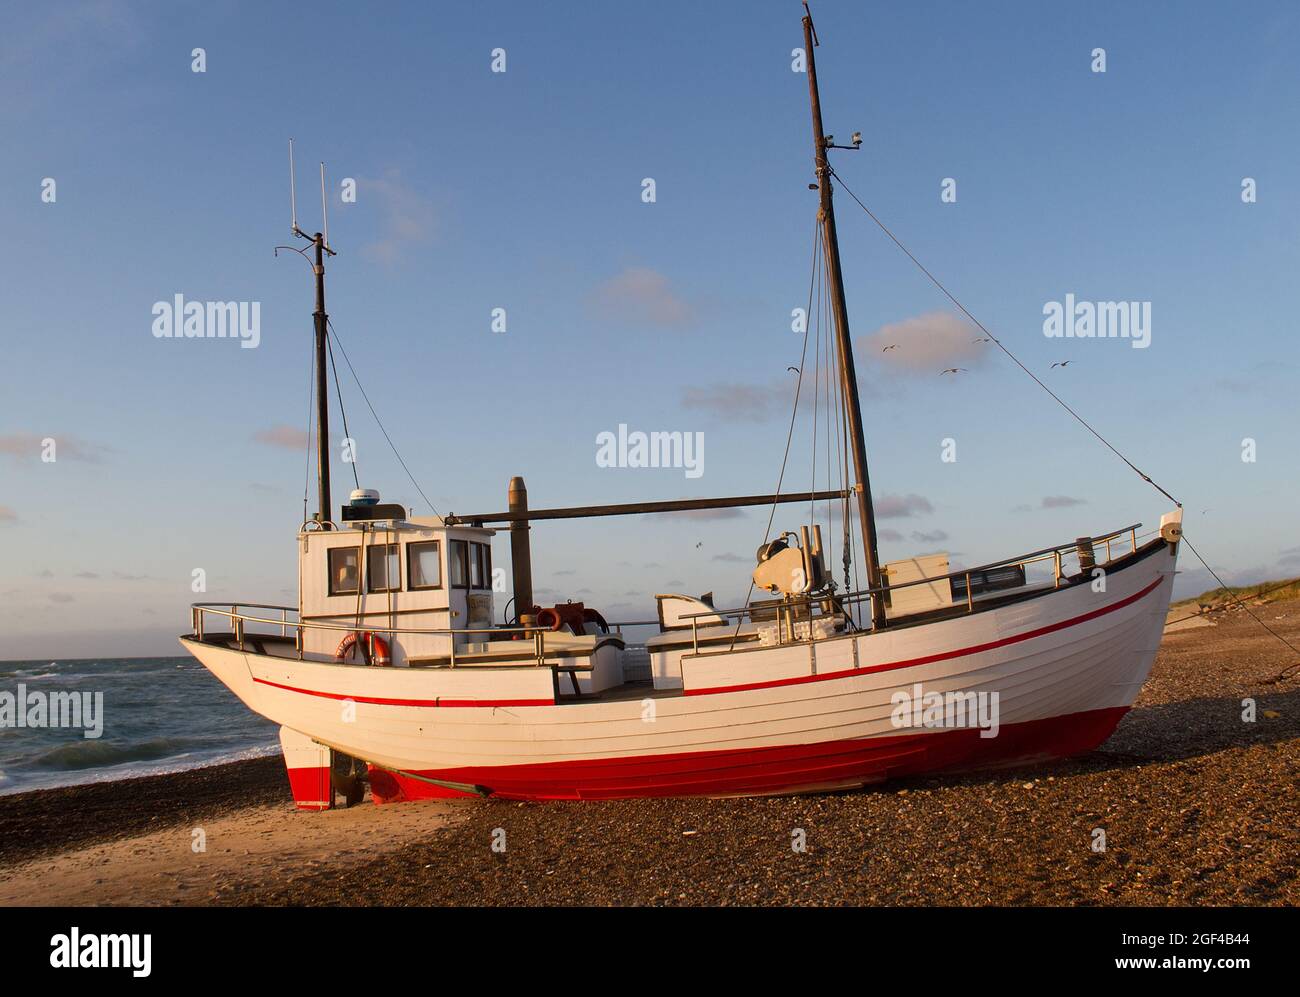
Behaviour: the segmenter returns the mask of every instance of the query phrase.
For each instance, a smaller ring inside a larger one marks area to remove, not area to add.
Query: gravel
[[[1270,682],[1290,660],[1289,653],[1242,613],[1206,628],[1167,637],[1136,707],[1102,749],[1080,759],[1032,769],[890,783],[873,790],[818,796],[722,800],[694,799],[532,804],[489,801],[474,805],[469,820],[343,873],[326,870],[223,890],[222,904],[517,905],[713,905],[828,904],[967,905],[1296,905],[1300,846],[1300,681]],[[1294,644],[1300,636],[1300,600],[1256,609]],[[1256,700],[1256,721],[1243,722],[1243,698]]]

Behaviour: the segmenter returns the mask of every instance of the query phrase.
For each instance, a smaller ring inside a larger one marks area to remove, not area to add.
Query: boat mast
[[[316,518],[323,528],[329,529],[332,507],[331,502],[328,423],[329,415],[327,376],[327,315],[325,311],[324,284],[324,254],[329,251],[320,232],[313,235],[315,255],[314,269],[315,277],[315,376],[317,435],[318,511]]]
[[[296,183],[293,148],[293,140],[289,139],[290,190],[291,194],[291,231],[294,236],[310,242],[314,250],[315,309],[313,314],[315,334],[314,349],[314,378],[316,402],[318,495],[318,510],[313,518],[324,529],[330,529],[332,521],[329,448],[328,361],[328,316],[325,310],[324,257],[337,255],[329,245],[327,203],[324,162],[320,163],[320,175],[323,233],[319,232],[309,235],[298,226],[296,215]],[[291,246],[282,248],[291,249],[306,257],[306,251]]]
[[[805,2],[805,14],[802,20],[810,96],[817,186],[820,192],[819,218],[822,224],[825,256],[828,266],[828,281],[835,321],[837,348],[856,483],[855,490],[862,531],[867,584],[871,594],[871,611],[873,627],[879,629],[885,625],[885,610],[877,545],[877,536],[860,407],[833,205],[830,171],[827,154],[829,148],[856,148],[861,139],[855,138],[854,146],[833,146],[824,134],[814,56],[815,36],[811,15]]]

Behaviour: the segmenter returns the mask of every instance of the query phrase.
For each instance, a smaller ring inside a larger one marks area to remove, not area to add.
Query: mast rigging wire
[[[330,363],[334,379],[345,439],[352,440],[351,434],[348,429],[347,420],[336,364],[334,359],[333,344],[334,337],[332,335],[326,339]],[[354,485],[357,490],[361,490],[357,468],[355,448],[350,448],[350,462],[354,479]]]
[[[810,283],[808,295],[808,306],[805,316],[805,327],[792,412],[780,471],[769,516],[764,532],[763,545],[769,539],[788,462],[797,416],[808,346],[811,313],[818,272],[817,262],[820,254],[822,222],[819,216],[815,224],[810,269]],[[733,649],[744,617],[738,617],[729,647]],[[749,607],[754,592],[754,582],[752,576],[744,603],[744,609]]]
[[[1138,475],[1177,506],[1181,508],[1182,504],[1131,461],[1033,373],[960,302],[920,261],[843,181],[832,168],[830,174],[878,227],[957,308],[1011,359],[1020,369],[1037,383],[1042,389],[1077,421]]]
[[[844,182],[835,170],[830,168],[830,174],[877,226],[949,300],[1026,374],[1077,421],[1140,477],[1181,509],[1182,504],[1123,454],[1021,362],[998,338],[994,336],[898,238]],[[1215,571],[1190,542],[1185,534],[1180,538],[1223,590],[1251,615],[1259,625],[1299,656],[1300,649],[1270,627],[1233,594]],[[1300,668],[1298,663],[1280,672],[1279,679]]]
[[[337,331],[331,318],[326,318],[332,336],[337,343],[348,367],[368,407],[390,448],[412,484],[436,516],[442,516],[415,479],[396,447],[375,410],[352,364],[344,346],[338,336]]]

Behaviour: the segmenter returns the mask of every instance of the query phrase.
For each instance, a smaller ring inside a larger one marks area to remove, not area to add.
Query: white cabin
[[[329,624],[372,632],[409,629],[463,630],[463,634],[403,634],[388,638],[394,666],[429,663],[451,658],[453,638],[456,653],[472,653],[488,642],[489,634],[472,632],[489,630],[495,624],[491,543],[495,530],[468,526],[445,526],[441,518],[430,516],[395,522],[363,522],[333,530],[306,529],[299,534],[299,612],[303,623]],[[303,630],[307,657],[332,657],[347,632],[309,628]]]

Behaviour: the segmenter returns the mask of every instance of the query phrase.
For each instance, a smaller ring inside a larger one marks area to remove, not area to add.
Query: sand
[[[327,871],[345,876],[357,865],[424,838],[434,830],[463,819],[469,813],[459,801],[431,801],[405,806],[360,806],[311,815],[301,814],[290,803],[239,808],[191,827],[179,825],[14,864],[0,871],[0,906],[131,905],[157,906],[202,904],[221,900],[223,890],[236,883],[287,884],[302,873]]]
[[[857,792],[775,799],[705,799],[523,804],[491,800],[361,807],[319,814],[295,812],[278,758],[104,785],[37,792],[0,799],[0,903],[318,905],[648,905],[729,904],[1297,905],[1300,897],[1300,671],[1277,678],[1296,658],[1240,610],[1213,616],[1214,626],[1175,630],[1165,637],[1151,676],[1133,709],[1100,751],[1033,769],[907,780]],[[1255,608],[1271,627],[1300,644],[1300,599]],[[207,831],[207,853],[189,851],[194,827]],[[1243,720],[1244,700],[1254,703],[1255,721]],[[1099,828],[1107,835],[1105,851],[1093,848]]]

